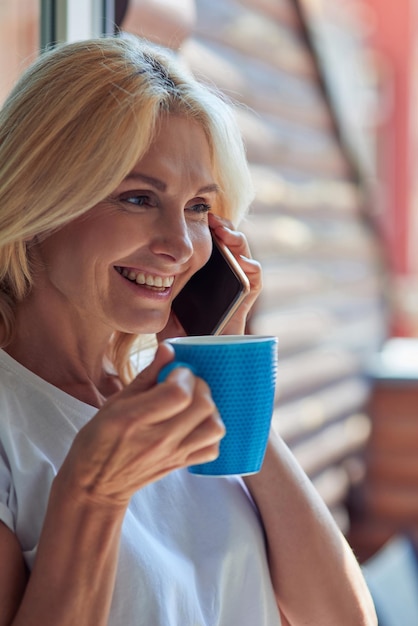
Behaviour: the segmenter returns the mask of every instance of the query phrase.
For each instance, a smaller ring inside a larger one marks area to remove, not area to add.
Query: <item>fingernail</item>
[[[226,433],[226,428],[224,423],[219,413],[218,412],[215,416],[215,419],[218,424],[222,427],[224,431],[224,434],[223,437]]]

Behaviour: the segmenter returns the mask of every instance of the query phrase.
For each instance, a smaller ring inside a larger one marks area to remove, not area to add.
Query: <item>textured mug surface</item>
[[[277,372],[277,337],[248,335],[242,336],[221,335],[221,336],[183,337],[166,340],[175,349],[175,362],[171,363],[161,378],[167,376],[172,367],[182,363],[191,367],[194,372],[208,383],[214,400],[226,428],[226,436],[221,440],[219,457],[214,461],[189,467],[192,473],[206,475],[255,474],[261,467],[264,457],[269,434],[274,401]]]

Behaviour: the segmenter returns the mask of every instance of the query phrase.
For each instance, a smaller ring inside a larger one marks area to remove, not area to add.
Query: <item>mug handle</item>
[[[197,375],[196,368],[190,364],[179,361],[174,360],[164,366],[160,371],[157,378],[157,382],[160,383],[164,382],[170,373],[170,372],[179,367],[183,367],[189,369],[193,374]]]

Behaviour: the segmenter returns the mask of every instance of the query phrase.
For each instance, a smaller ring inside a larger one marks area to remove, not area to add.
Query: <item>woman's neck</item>
[[[6,352],[25,367],[48,382],[84,402],[99,407],[112,395],[122,388],[122,384],[117,376],[106,367],[106,353],[111,336],[111,329],[89,328],[84,320],[61,319],[59,323],[49,312],[45,316],[37,306],[22,303],[17,307],[15,332],[12,340],[5,348]]]

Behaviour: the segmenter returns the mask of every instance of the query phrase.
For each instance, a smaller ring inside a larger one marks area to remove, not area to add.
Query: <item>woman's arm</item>
[[[270,440],[262,470],[257,474],[243,478],[260,512],[266,533],[268,554],[272,580],[280,610],[291,626],[301,626],[307,624],[326,626],[376,626],[377,620],[372,601],[356,559],[325,505],[283,441],[273,433]]]
[[[19,606],[27,581],[27,573],[20,545],[15,535],[4,523],[0,522],[0,553],[1,557],[0,562],[0,622],[1,626],[10,624]]]
[[[216,459],[220,440],[225,432],[206,384],[185,368],[174,369],[163,384],[155,385],[159,369],[173,357],[173,350],[168,346],[160,346],[153,362],[133,383],[111,398],[78,434],[53,483],[33,569],[26,587],[22,577],[22,559],[18,556],[17,542],[5,526],[0,536],[0,547],[11,541],[7,559],[0,557],[0,585],[7,580],[7,611],[0,611],[0,626],[103,626],[107,625],[115,579],[122,522],[133,493],[177,468]]]
[[[310,624],[317,626],[376,626],[377,620],[372,601],[357,562],[350,548],[334,522],[327,508],[283,441],[272,433],[262,470],[257,474],[243,478],[261,514],[266,534],[271,576],[284,626],[303,626]],[[210,224],[218,236],[232,251],[250,280],[251,292],[225,330],[225,334],[244,333],[247,316],[262,288],[261,265],[252,259],[246,236],[233,229],[232,224],[221,218],[211,216]]]
[[[51,625],[68,626],[76,624],[81,626],[88,625],[103,626],[107,624],[115,578],[120,532],[125,510],[101,506],[87,501],[83,503],[72,500],[71,495],[66,493],[63,485],[57,480],[52,489],[45,522],[33,570],[15,618],[12,622],[0,620],[1,625],[10,623],[14,626]],[[0,568],[4,571],[3,563]]]

